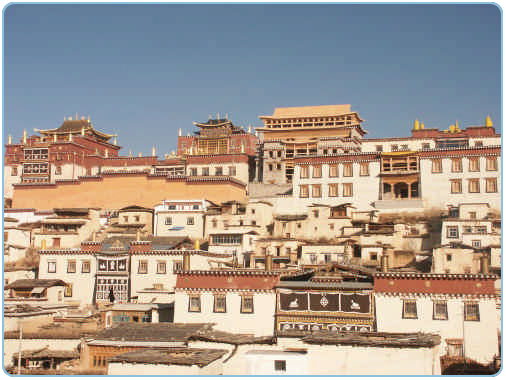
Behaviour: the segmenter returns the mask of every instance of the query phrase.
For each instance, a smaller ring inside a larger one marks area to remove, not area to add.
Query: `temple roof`
[[[37,129],[33,129],[43,135],[66,134],[81,134],[84,127],[84,131],[90,131],[99,138],[106,141],[115,136],[108,134],[104,133],[93,128],[93,126],[90,120],[82,119],[80,120],[65,120],[61,125],[61,126],[55,129],[49,129],[45,130]]]
[[[350,104],[345,104],[341,105],[332,105],[312,106],[294,107],[276,108],[272,116],[262,116],[260,117],[275,118],[289,118],[312,117],[321,117],[334,116],[348,114],[352,113]]]
[[[205,122],[194,122],[193,124],[199,127],[200,128],[209,128],[226,127],[230,127],[234,133],[235,132],[243,131],[243,128],[239,126],[234,125],[232,121],[227,118],[218,118],[214,119],[210,118]]]

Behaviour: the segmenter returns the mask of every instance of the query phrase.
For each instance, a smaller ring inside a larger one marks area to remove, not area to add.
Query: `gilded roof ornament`
[[[489,115],[488,115],[486,119],[485,126],[488,127],[493,127],[493,123]]]

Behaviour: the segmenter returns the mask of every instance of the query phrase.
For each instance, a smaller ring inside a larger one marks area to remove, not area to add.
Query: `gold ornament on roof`
[[[424,129],[424,125],[423,121],[420,125],[420,129],[423,130]]]
[[[493,123],[489,115],[488,115],[486,119],[485,126],[488,127],[493,127]]]
[[[414,123],[414,130],[419,130],[420,128],[420,124],[418,119],[416,119]]]

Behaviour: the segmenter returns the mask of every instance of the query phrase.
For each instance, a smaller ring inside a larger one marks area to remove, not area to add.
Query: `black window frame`
[[[417,304],[416,300],[408,299],[404,300],[403,299],[402,312],[402,319],[418,319]],[[414,304],[414,308],[415,308],[414,312],[414,316],[408,315],[408,313],[406,313],[406,306],[409,304]]]
[[[433,304],[433,320],[448,320],[448,306],[446,301],[434,301]],[[444,306],[445,309],[443,317],[438,317],[439,314],[436,312],[437,306]]]

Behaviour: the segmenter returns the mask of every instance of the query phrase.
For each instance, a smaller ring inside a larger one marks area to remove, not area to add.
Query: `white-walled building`
[[[495,275],[445,274],[402,273],[389,272],[375,274],[374,285],[377,332],[406,333],[422,332],[439,334],[442,339],[441,356],[453,358],[468,358],[485,365],[490,364],[499,353],[499,344],[496,320],[497,316],[496,309]]]
[[[205,231],[205,213],[207,208],[213,203],[203,199],[197,200],[165,200],[160,204],[155,206],[154,211],[154,236],[186,236],[192,239],[203,239]]]
[[[178,273],[175,298],[175,308],[174,323],[214,323],[217,330],[236,333],[248,333],[257,336],[272,336],[274,332],[275,300],[276,296],[274,287],[279,281],[279,273],[249,270],[239,271],[222,270],[197,271],[192,270]]]

